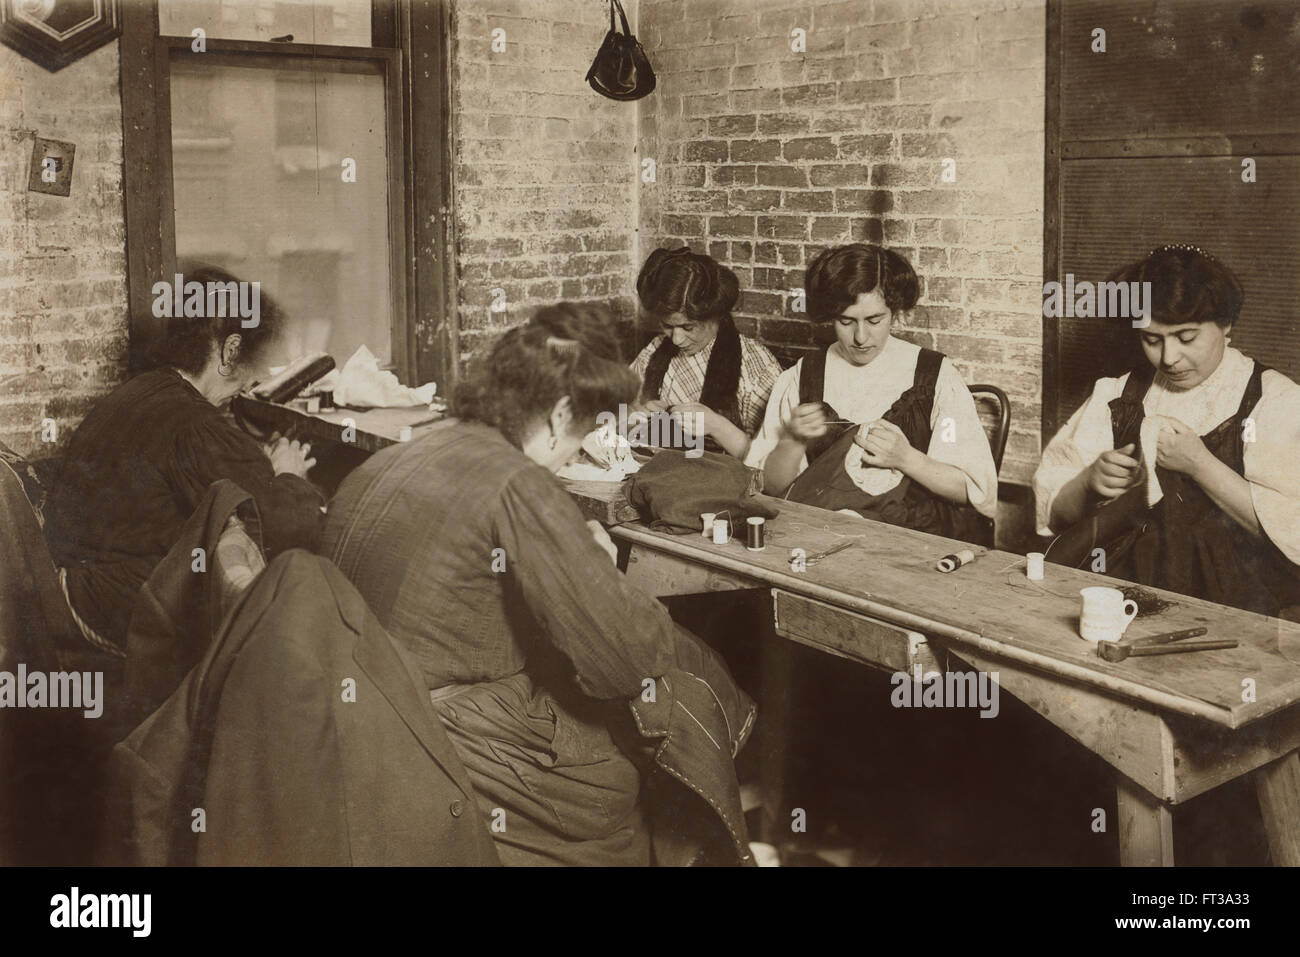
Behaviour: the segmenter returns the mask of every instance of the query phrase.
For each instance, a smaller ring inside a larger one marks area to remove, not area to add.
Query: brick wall
[[[481,350],[495,330],[520,321],[537,304],[563,299],[607,301],[626,320],[634,314],[631,297],[635,275],[635,138],[637,104],[611,101],[595,94],[583,80],[608,26],[608,7],[593,0],[461,0],[454,5],[453,136],[462,357]],[[492,52],[492,30],[505,30],[505,52]],[[505,312],[491,312],[494,288],[505,292]]]
[[[640,150],[658,160],[658,183],[641,187],[641,249],[682,240],[730,265],[742,280],[741,327],[791,356],[814,343],[812,324],[792,311],[789,290],[803,285],[803,267],[821,247],[851,241],[883,242],[907,256],[923,279],[923,299],[896,329],[900,336],[948,353],[969,382],[997,383],[1013,397],[1013,427],[1002,472],[1003,480],[1027,481],[1038,458],[1041,385],[1041,291],[1045,52],[1044,0],[853,0],[796,4],[783,0],[640,0],[640,34],[660,77],[657,93],[642,102]],[[791,52],[791,30],[806,30],[807,53]],[[941,160],[955,159],[956,182],[941,181]]]
[[[115,42],[54,74],[0,45],[0,441],[25,454],[41,457],[50,450],[41,443],[41,419],[54,418],[63,443],[90,404],[125,376],[127,324],[121,164],[122,160],[118,46]],[[34,135],[76,143],[70,197],[58,197],[26,191]]]

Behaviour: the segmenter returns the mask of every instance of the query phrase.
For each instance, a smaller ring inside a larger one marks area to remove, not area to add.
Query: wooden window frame
[[[124,141],[124,192],[131,370],[143,369],[150,344],[161,330],[161,321],[152,316],[152,284],[175,275],[174,183],[172,173],[170,67],[173,58],[217,57],[285,68],[310,63],[312,58],[366,62],[378,65],[385,82],[386,156],[388,167],[393,361],[400,379],[412,384],[435,380],[444,394],[451,391],[457,375],[458,330],[456,316],[452,195],[450,182],[448,0],[373,0],[371,47],[360,47],[207,39],[207,53],[191,53],[191,38],[159,35],[157,0],[124,5],[121,64]],[[414,71],[409,64],[431,60],[440,68]]]

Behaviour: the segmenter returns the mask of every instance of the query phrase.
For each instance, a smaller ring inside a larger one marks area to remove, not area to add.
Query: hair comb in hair
[[[1151,255],[1168,251],[1184,251],[1193,252],[1206,258],[1213,261],[1215,257],[1198,246],[1186,243],[1178,243],[1174,244],[1167,244],[1151,251]]]
[[[564,355],[569,356],[575,356],[581,351],[582,345],[578,340],[563,338],[555,336],[548,336],[545,344],[547,348]]]

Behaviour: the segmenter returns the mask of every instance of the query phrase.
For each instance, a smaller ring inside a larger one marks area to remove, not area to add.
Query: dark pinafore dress
[[[787,499],[832,510],[851,509],[868,519],[988,546],[993,545],[993,523],[970,505],[959,506],[936,495],[906,476],[892,489],[876,496],[860,489],[845,469],[844,460],[858,429],[858,425],[829,428],[826,434],[807,443],[808,468],[797,477],[785,495]],[[898,397],[882,418],[899,427],[913,448],[928,451],[932,433],[931,422],[935,391],[944,354],[921,347],[912,385]],[[828,419],[842,418],[824,399],[826,349],[804,357],[799,376],[799,403],[821,402]]]
[[[1275,617],[1281,608],[1300,604],[1300,584],[1289,561],[1266,536],[1255,537],[1231,518],[1187,475],[1156,466],[1156,472],[1163,494],[1161,501],[1106,547],[1107,574]],[[1261,398],[1264,366],[1256,361],[1237,412],[1201,437],[1210,452],[1240,475],[1244,475],[1244,423]],[[1110,403],[1115,449],[1133,442],[1137,459],[1142,455],[1140,431],[1145,414],[1142,402],[1155,376],[1155,368],[1145,363],[1142,369],[1131,373],[1122,394]],[[1146,496],[1145,486],[1138,486],[1124,496]],[[1118,501],[1107,508],[1120,508]],[[1155,449],[1145,451],[1154,458]]]

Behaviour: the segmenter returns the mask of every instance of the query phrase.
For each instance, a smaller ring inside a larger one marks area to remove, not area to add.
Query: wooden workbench
[[[238,420],[252,431],[267,433],[274,431],[309,441],[330,441],[353,445],[360,450],[371,453],[401,441],[402,428],[411,428],[411,441],[426,433],[444,414],[423,406],[408,408],[377,408],[362,410],[341,408],[328,412],[308,413],[300,399],[288,404],[273,403],[246,395],[238,395],[231,402],[232,411]]]
[[[781,514],[767,522],[766,550],[751,553],[738,538],[720,547],[698,535],[672,535],[639,523],[622,487],[607,483],[567,482],[584,514],[604,521],[626,555],[627,576],[652,595],[670,596],[760,587],[770,589],[776,634],[783,638],[890,672],[935,671],[951,660],[998,676],[999,685],[1112,766],[1116,773],[1121,863],[1173,865],[1172,807],[1238,777],[1253,774],[1274,862],[1300,866],[1300,625],[1153,589],[1169,606],[1130,625],[1129,638],[1198,625],[1241,642],[1239,649],[1105,662],[1076,634],[1080,588],[1098,584],[1127,585],[1094,573],[1050,565],[1042,583],[1025,579],[1022,556],[982,548],[976,561],[947,576],[933,569],[937,559],[967,544],[784,501],[772,503]],[[434,426],[427,409],[351,411],[315,414],[240,396],[235,413],[260,428],[338,442],[351,418],[356,448],[371,452],[398,442],[404,425],[416,439]],[[784,798],[786,763],[780,746],[770,749],[762,769],[767,829],[790,820]],[[789,644],[765,643],[764,686],[789,685]],[[788,695],[774,694],[765,701],[764,723],[776,743],[788,740]],[[800,548],[810,557],[846,540],[854,545],[795,572],[790,565],[791,549]]]
[[[1104,661],[1076,633],[1081,588],[1095,584],[1128,585],[1096,574],[1050,565],[1042,583],[1025,579],[1023,556],[982,549],[976,561],[947,576],[934,570],[937,558],[969,545],[789,502],[774,502],[781,514],[767,522],[767,550],[750,553],[739,540],[718,547],[699,535],[676,536],[630,522],[609,531],[628,550],[627,576],[653,595],[666,596],[759,587],[770,588],[777,635],[890,672],[939,669],[950,656],[980,671],[997,672],[999,685],[1111,765],[1116,771],[1122,864],[1173,864],[1171,807],[1241,775],[1254,774],[1273,859],[1280,864],[1300,863],[1300,625],[1153,589],[1169,606],[1130,625],[1129,638],[1202,624],[1216,637],[1235,637],[1241,646],[1234,650]],[[764,762],[764,809],[770,825],[790,820],[784,797],[785,761],[779,750]],[[766,702],[765,723],[784,741],[789,698],[777,694]],[[790,567],[791,548],[802,548],[810,556],[845,540],[855,544],[798,572]],[[765,686],[782,680],[787,663],[780,641],[765,652]]]

